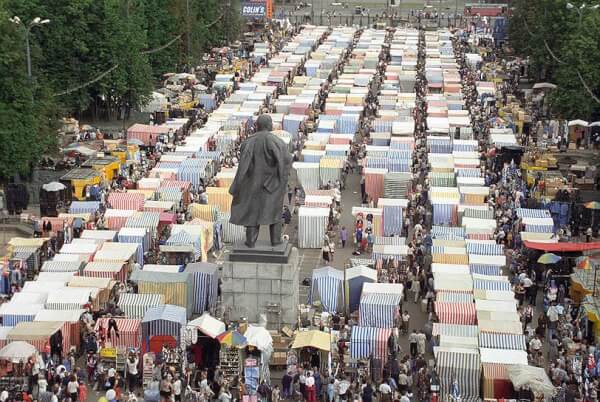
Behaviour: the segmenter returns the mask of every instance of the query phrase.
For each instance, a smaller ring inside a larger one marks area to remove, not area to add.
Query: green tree
[[[24,33],[16,26],[8,21],[8,15],[5,0],[0,0],[0,142],[1,146],[0,159],[0,178],[4,181],[16,175],[27,175],[30,171],[31,166],[37,162],[42,154],[56,146],[56,133],[57,111],[55,103],[43,81],[30,81],[27,76],[24,43]]]
[[[531,75],[537,80],[551,81],[559,87],[551,95],[554,112],[567,119],[583,118],[588,119],[600,117],[600,103],[593,98],[600,98],[600,56],[597,51],[600,47],[600,11],[584,7],[581,11],[581,18],[577,9],[567,9],[565,0],[517,0],[513,2],[514,8],[509,27],[510,42],[518,55],[529,58]],[[584,2],[574,0],[575,7],[580,7]]]

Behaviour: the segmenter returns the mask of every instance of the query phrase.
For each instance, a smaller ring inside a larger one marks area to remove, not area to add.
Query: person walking
[[[348,239],[348,233],[344,225],[341,229],[340,232],[340,238],[342,246],[344,249]]]

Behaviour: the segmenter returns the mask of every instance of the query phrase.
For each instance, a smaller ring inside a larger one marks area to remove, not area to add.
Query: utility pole
[[[190,0],[186,0],[186,18],[187,42],[187,55],[188,63],[190,63],[191,59],[191,30],[190,9]]]
[[[30,37],[31,29],[37,26],[41,26],[49,23],[51,21],[48,19],[43,19],[39,17],[35,17],[30,23],[26,24],[17,16],[12,17],[8,20],[24,31],[25,37],[26,53],[27,69],[27,73],[30,86],[33,80],[32,71],[31,53],[30,42]],[[33,94],[32,96],[32,102],[33,100]]]

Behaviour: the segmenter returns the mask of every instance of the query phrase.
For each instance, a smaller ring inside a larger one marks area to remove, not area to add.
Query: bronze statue
[[[292,157],[283,141],[271,132],[272,128],[272,121],[270,115],[260,115],[256,121],[257,132],[242,143],[240,150],[240,162],[233,182],[229,190],[233,196],[230,223],[245,226],[246,230],[246,247],[254,248],[259,233],[260,225],[270,225],[270,236],[271,244],[275,246],[281,243],[282,211],[283,200],[286,192]]]

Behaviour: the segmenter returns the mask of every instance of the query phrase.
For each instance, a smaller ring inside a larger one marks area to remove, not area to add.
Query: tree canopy
[[[60,115],[89,116],[104,119],[123,118],[131,110],[146,102],[157,83],[167,72],[182,71],[185,67],[198,65],[202,54],[212,47],[224,44],[227,38],[234,38],[239,24],[236,5],[239,0],[228,2],[214,0],[0,0],[0,139],[6,152],[0,153],[0,177],[5,179],[17,173],[27,173],[43,152],[56,143],[56,124]],[[33,79],[27,78],[25,45],[26,25],[37,17],[51,21],[47,24],[29,29]],[[7,19],[17,15],[24,23],[18,26]],[[222,20],[228,23],[213,23]]]
[[[594,9],[580,0],[571,0],[572,7],[568,9],[566,0],[516,0],[512,2],[514,8],[509,27],[509,42],[519,56],[529,57],[531,71],[537,80],[552,82],[559,87],[551,93],[553,109],[560,116],[567,119],[575,119],[579,118],[592,121],[600,119],[600,48],[600,9]]]

